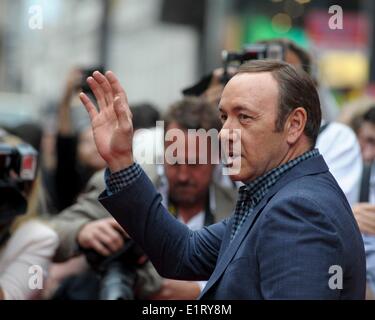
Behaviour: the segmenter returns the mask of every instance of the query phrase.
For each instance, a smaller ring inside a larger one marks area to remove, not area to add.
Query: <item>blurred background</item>
[[[254,1],[250,0],[42,0],[0,0],[0,124],[15,125],[24,121],[35,121],[53,130],[58,102],[61,98],[69,70],[75,67],[89,68],[99,66],[115,71],[127,90],[131,104],[150,102],[161,111],[181,96],[181,89],[194,83],[203,75],[221,65],[221,53],[223,49],[238,50],[245,44],[260,40],[278,37],[290,38],[310,51],[316,59],[319,70],[319,79],[332,91],[339,107],[365,93],[372,94],[371,83],[375,77],[375,68],[373,64],[373,26],[375,7],[373,1],[275,0]],[[331,5],[340,5],[343,11],[343,29],[329,29],[329,21],[333,14],[328,12]],[[77,105],[76,118],[81,117],[82,107]]]

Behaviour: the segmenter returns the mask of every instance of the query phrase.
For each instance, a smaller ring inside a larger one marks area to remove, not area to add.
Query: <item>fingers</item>
[[[119,81],[115,75],[112,71],[108,71],[105,75],[108,81],[111,86],[113,93],[115,97],[114,102],[115,111],[117,116],[120,123],[125,120],[127,121],[131,121],[132,117],[132,115],[130,109],[128,105],[128,101],[127,96]],[[127,119],[123,116],[125,112]],[[124,121],[123,124],[125,124]]]
[[[115,253],[116,252],[122,248],[124,243],[122,237],[117,232],[112,230],[112,232],[111,232],[107,230],[103,230],[103,231],[96,235],[96,239],[108,249],[109,249],[111,253]]]
[[[364,209],[370,214],[374,215],[375,211],[375,206],[372,204],[368,203],[364,203],[363,206]]]
[[[122,248],[124,244],[124,240],[121,234],[109,224],[103,224],[100,228],[100,232],[99,236],[101,241],[114,252]]]
[[[359,228],[360,229],[362,233],[373,234],[375,234],[375,216],[373,212],[372,213],[373,208],[367,206],[369,205],[366,204],[360,204],[353,208],[353,209]]]
[[[126,94],[119,81],[112,71],[108,71],[105,76],[98,71],[95,71],[92,77],[88,77],[87,81],[97,100],[100,110],[103,110],[105,107],[114,105],[115,112],[120,123],[124,127],[128,127],[127,122],[131,121],[132,115],[128,103]]]
[[[105,75],[112,89],[114,96],[119,96],[124,104],[128,104],[128,102],[126,94],[119,81],[115,75],[112,71],[107,71]]]
[[[110,218],[109,222],[112,227],[122,235],[126,237],[126,238],[130,238],[128,234],[127,233],[115,219],[111,218]]]
[[[104,94],[107,105],[108,106],[112,106],[113,104],[114,95],[110,84],[106,77],[104,75],[97,71],[96,70],[93,74],[94,79],[95,79],[100,86]]]
[[[91,101],[86,94],[82,92],[79,96],[81,101],[85,107],[89,115],[91,122],[94,118],[98,113],[95,106]]]
[[[126,130],[130,129],[130,125],[132,125],[130,111],[126,104],[123,103],[121,98],[117,95],[114,100],[114,108],[120,127],[121,127]]]
[[[116,252],[122,248],[124,244],[124,239],[120,232],[118,232],[112,224],[111,225],[113,218],[106,219],[102,219],[88,223],[81,229],[78,235],[77,239],[79,244],[84,248],[90,249],[90,248],[95,250],[99,253],[105,255],[109,255]]]
[[[360,220],[357,220],[358,225],[361,232],[361,233],[370,235],[374,235],[374,230],[367,224],[365,224],[367,223]]]
[[[360,203],[359,203],[355,205],[354,204],[354,208],[358,208],[360,210],[366,210],[370,211],[375,212],[375,205],[370,203],[364,202]]]
[[[85,248],[89,248],[93,249],[99,253],[107,256],[111,254],[116,252],[122,248],[124,244],[123,240],[121,236],[117,231],[113,230],[109,230],[101,225],[102,226],[97,226],[95,230],[93,230],[84,236],[83,240],[80,241],[80,244]]]
[[[98,104],[100,110],[102,110],[107,107],[107,105],[103,89],[102,88],[96,80],[92,77],[88,77],[87,79],[87,83],[88,83],[91,89],[94,94]]]
[[[104,256],[108,256],[112,253],[99,241],[100,240],[94,239],[92,241],[92,249],[93,249],[99,253]]]
[[[363,212],[360,217],[360,220],[371,228],[372,228],[374,234],[375,232],[375,218],[372,214],[367,212]]]

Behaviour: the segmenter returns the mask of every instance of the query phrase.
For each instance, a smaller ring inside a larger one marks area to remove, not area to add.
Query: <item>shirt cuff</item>
[[[136,163],[135,163],[130,166],[122,170],[112,173],[110,171],[108,167],[105,171],[105,175],[106,191],[109,196],[118,192],[133,184],[139,177],[141,175],[142,171],[141,167]]]

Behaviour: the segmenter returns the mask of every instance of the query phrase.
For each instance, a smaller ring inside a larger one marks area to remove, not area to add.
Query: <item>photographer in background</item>
[[[40,276],[39,283],[34,283],[37,289],[43,289],[43,280],[47,273],[50,262],[58,245],[58,238],[56,234],[48,225],[37,219],[38,213],[36,209],[38,205],[39,178],[36,178],[37,160],[37,153],[31,146],[24,143],[15,136],[11,136],[4,131],[0,130],[0,300],[21,300],[38,298],[39,291],[35,290],[30,281],[32,275],[30,267],[36,266],[38,270],[44,271]]]
[[[76,112],[82,109],[74,106],[79,106],[78,93],[82,91],[89,94],[90,90],[83,80],[86,75],[90,73],[91,69],[75,68],[70,71],[65,87],[65,90],[62,99],[59,104],[57,124],[58,128],[56,139],[56,158],[57,156],[55,175],[56,201],[55,205],[58,212],[73,204],[80,192],[82,192],[86,184],[94,172],[98,171],[104,167],[104,161],[96,151],[91,129],[85,119]]]

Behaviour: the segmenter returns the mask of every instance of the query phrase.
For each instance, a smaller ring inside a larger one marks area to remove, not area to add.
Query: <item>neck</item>
[[[310,145],[308,141],[304,141],[301,143],[297,144],[288,150],[278,165],[279,166],[280,166],[300,156],[311,149]]]

